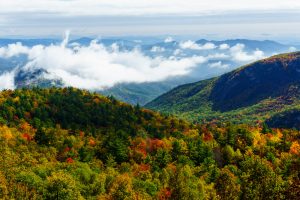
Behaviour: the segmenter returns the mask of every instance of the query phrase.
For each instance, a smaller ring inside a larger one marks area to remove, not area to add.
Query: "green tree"
[[[111,188],[109,190],[109,195],[108,193],[109,198],[107,199],[120,200],[133,200],[135,196],[135,193],[133,189],[132,178],[127,174],[122,174],[124,175],[119,175],[114,181],[112,184]]]
[[[190,166],[186,165],[178,170],[174,178],[170,180],[171,189],[172,193],[171,199],[178,200],[186,200],[184,199],[193,200],[202,200],[204,197],[204,187],[202,183],[199,178],[194,175]]]
[[[266,160],[257,156],[253,157],[248,157],[245,161],[241,163],[241,172],[242,170],[241,181],[242,199],[253,199],[257,200],[270,199],[276,199],[284,189],[284,183],[280,176],[275,173],[272,168]]]
[[[238,178],[228,169],[227,168],[223,168],[220,173],[218,178],[216,179],[215,186],[217,193],[221,198],[221,199],[228,200],[234,200],[239,198],[240,190],[240,186],[238,182]]]
[[[49,145],[50,139],[50,138],[46,133],[44,129],[40,128],[36,131],[34,138],[38,144],[43,145]]]
[[[76,183],[74,179],[69,175],[64,172],[60,171],[61,172],[55,172],[49,177],[47,179],[46,187],[45,198],[49,200],[57,200],[64,199],[73,200],[77,200],[82,198],[77,187],[76,188]]]
[[[233,149],[230,145],[226,145],[223,150],[224,155],[224,159],[227,164],[230,164],[234,162],[235,154],[235,153]]]

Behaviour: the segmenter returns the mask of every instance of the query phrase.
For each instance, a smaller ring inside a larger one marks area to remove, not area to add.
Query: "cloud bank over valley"
[[[157,82],[176,77],[186,77],[198,74],[202,76],[224,72],[243,64],[255,61],[264,58],[270,54],[263,51],[258,48],[248,50],[246,45],[238,42],[231,44],[209,41],[195,41],[189,40],[176,42],[173,38],[169,37],[161,42],[158,41],[152,45],[143,45],[143,43],[137,43],[117,40],[107,44],[104,43],[100,40],[91,40],[84,45],[81,40],[69,42],[68,36],[60,43],[54,43],[50,45],[39,44],[30,46],[18,42],[5,45],[0,47],[0,58],[2,61],[13,60],[18,60],[19,57],[26,59],[22,62],[11,62],[11,66],[5,66],[0,64],[1,75],[0,76],[0,89],[12,89],[16,87],[14,82],[16,74],[21,70],[30,73],[42,69],[47,73],[42,74],[44,79],[57,79],[61,80],[64,86],[70,86],[92,90],[99,90],[111,87],[117,84],[128,83],[134,83]]]

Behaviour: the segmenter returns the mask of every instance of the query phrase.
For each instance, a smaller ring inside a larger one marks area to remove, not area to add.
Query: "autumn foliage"
[[[147,199],[158,199],[162,200],[179,199],[293,199],[299,198],[300,133],[296,130],[265,128],[266,132],[259,126],[223,124],[194,124],[135,106],[128,105],[117,101],[113,97],[108,98],[73,88],[55,89],[35,89],[29,90],[3,91],[0,95],[0,116],[2,123],[0,127],[0,199]]]

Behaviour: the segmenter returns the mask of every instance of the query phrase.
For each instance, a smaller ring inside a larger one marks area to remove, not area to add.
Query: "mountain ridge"
[[[194,120],[212,120],[216,118],[222,118],[225,114],[229,119],[232,117],[237,118],[240,115],[247,115],[252,121],[261,120],[265,121],[274,115],[292,108],[298,109],[300,93],[300,52],[284,54],[276,55],[241,67],[233,71],[218,77],[190,84],[180,86],[168,92],[146,105],[146,107],[164,112],[173,113]],[[197,117],[191,117],[194,113]],[[300,128],[299,123],[296,128]],[[237,121],[236,119],[230,121]]]

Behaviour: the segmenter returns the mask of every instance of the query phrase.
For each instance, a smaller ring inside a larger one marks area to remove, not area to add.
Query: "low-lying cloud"
[[[209,67],[212,68],[220,68],[223,69],[221,68],[225,69],[229,67],[231,65],[227,64],[223,64],[222,61],[217,61],[219,62],[216,62],[209,64]]]
[[[216,45],[210,42],[206,43],[202,45],[196,43],[196,42],[189,40],[188,41],[182,42],[180,43],[180,47],[183,49],[201,50],[208,50],[215,49],[216,47]]]
[[[0,57],[7,58],[24,54],[28,56],[28,63],[22,67],[23,70],[44,69],[53,75],[63,80],[64,85],[87,89],[100,89],[113,86],[118,83],[131,82],[139,83],[144,82],[148,82],[161,81],[167,78],[174,76],[186,75],[199,64],[206,62],[206,58],[202,56],[194,56],[182,58],[170,57],[171,58],[157,57],[153,58],[145,55],[139,50],[135,49],[131,51],[120,51],[115,44],[109,47],[106,47],[94,41],[88,46],[78,46],[68,47],[65,40],[61,45],[55,45],[45,46],[39,45],[31,47],[23,46],[21,43],[13,44],[0,48]],[[3,74],[0,82],[1,88],[12,88],[11,74]]]
[[[165,50],[165,48],[157,46],[153,46],[150,51],[153,52],[164,52]]]
[[[13,71],[11,72],[6,72],[0,75],[0,90],[7,89],[13,89],[15,88],[14,81],[14,73]]]
[[[230,48],[230,46],[228,44],[224,43],[225,44],[221,44],[219,47],[220,50],[225,50]]]
[[[68,37],[66,37],[61,44],[53,44],[48,46],[40,45],[36,45],[31,47],[25,46],[21,43],[10,44],[0,48],[0,58],[4,59],[8,59],[22,55],[27,56],[27,61],[25,65],[21,66],[17,66],[11,71],[5,72],[0,75],[0,89],[14,89],[14,76],[20,68],[24,71],[33,71],[39,69],[43,69],[47,71],[43,76],[47,79],[57,79],[61,80],[65,86],[71,86],[85,89],[98,90],[108,88],[120,83],[131,83],[154,82],[162,81],[171,77],[187,75],[196,70],[201,72],[202,67],[210,68],[210,70],[228,70],[233,64],[240,65],[260,59],[265,57],[264,52],[258,49],[252,52],[245,52],[245,44],[237,44],[233,46],[226,44],[216,45],[211,42],[200,44],[190,40],[179,43],[178,47],[175,47],[168,56],[169,47],[162,47],[155,44],[150,50],[154,55],[150,56],[146,55],[139,47],[132,50],[123,50],[115,43],[109,46],[105,46],[97,41],[93,41],[87,46],[83,46],[78,43],[68,44]],[[189,49],[194,50],[201,50],[199,53],[189,54]],[[165,40],[166,43],[175,41],[170,37]],[[202,55],[201,52],[209,52]]]
[[[250,62],[252,61],[261,59],[265,57],[264,52],[258,49],[257,49],[250,54],[245,51],[244,52],[245,46],[244,44],[236,44],[236,45],[230,48],[230,52],[233,60],[237,62]]]
[[[170,36],[168,37],[164,40],[165,43],[169,43],[174,41],[174,39]]]

